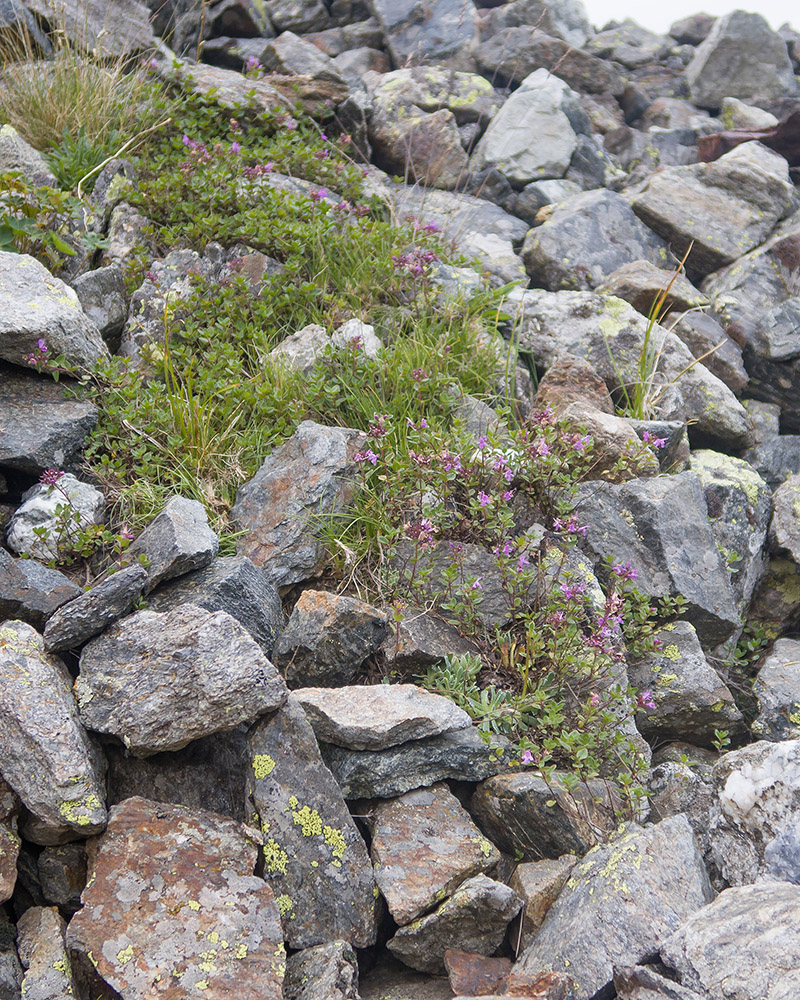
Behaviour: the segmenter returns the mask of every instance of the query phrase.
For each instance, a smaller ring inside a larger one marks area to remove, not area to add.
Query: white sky
[[[598,30],[608,21],[612,19],[620,21],[629,16],[643,27],[663,35],[673,22],[688,15],[701,12],[717,15],[726,14],[737,8],[736,0],[673,0],[660,4],[645,4],[631,0],[583,0],[590,20]],[[742,3],[740,9],[755,10],[763,15],[774,29],[788,21],[800,31],[800,9],[796,0],[760,0],[757,4]]]

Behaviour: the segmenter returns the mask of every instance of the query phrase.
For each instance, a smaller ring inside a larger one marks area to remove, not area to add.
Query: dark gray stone
[[[788,434],[772,437],[745,451],[743,457],[759,474],[773,490],[789,477],[800,473],[800,434]],[[800,412],[797,413],[792,422],[800,426],[797,422]]]
[[[87,859],[86,848],[83,842],[53,846],[45,847],[38,858],[38,872],[43,894],[47,902],[58,907],[63,914],[71,915],[81,907],[81,894],[86,885],[87,875]]]
[[[31,38],[46,56],[52,54],[52,46],[49,40],[29,11],[20,0],[0,0],[0,29],[7,28],[12,28],[15,32],[21,30],[29,33]],[[19,988],[17,983],[17,993]]]
[[[424,9],[412,0],[368,0],[370,10],[382,28],[387,47],[396,67],[422,62],[457,62],[478,38],[477,10],[471,0],[440,0],[434,5]]]
[[[328,943],[307,948],[288,957],[283,989],[283,1000],[360,1000],[358,990],[358,965],[355,951],[346,941],[332,941]]]
[[[598,57],[618,63],[631,71],[662,60],[668,53],[672,43],[667,39],[645,29],[627,17],[623,22],[594,35],[585,45],[584,50]]]
[[[0,619],[16,619],[26,622],[40,630],[56,609],[80,595],[81,591],[72,581],[58,571],[50,569],[33,559],[16,559],[0,547]]]
[[[80,532],[89,526],[101,523],[106,508],[103,493],[69,473],[58,476],[56,484],[39,482],[22,495],[22,502],[13,514],[6,531],[6,540],[9,548],[16,553],[45,561],[60,562],[71,555]]]
[[[147,573],[143,566],[135,565],[121,570],[74,599],[63,605],[49,618],[43,634],[45,648],[50,652],[58,652],[79,647],[132,610],[134,603],[141,593],[147,579]]]
[[[310,42],[300,37],[291,31],[283,31],[278,37],[267,43],[263,50],[262,61],[264,68],[270,72],[288,75],[306,75],[320,79],[344,83],[343,78],[334,65],[331,58]]]
[[[77,294],[84,312],[97,326],[105,341],[114,345],[117,341],[127,318],[127,298],[123,274],[119,266],[114,264],[81,274],[72,281],[72,288]]]
[[[564,40],[577,49],[581,48],[594,33],[582,0],[513,0],[509,3],[498,4],[490,0],[481,6],[494,8],[489,12],[488,27],[484,31],[485,36],[490,36],[507,27],[538,25],[540,31]]]
[[[758,702],[758,715],[752,724],[752,731],[759,738],[774,741],[800,738],[800,642],[792,639],[779,639],[761,665],[753,685],[753,692]]]
[[[104,635],[89,642],[83,649],[75,689],[83,723],[92,730],[117,736],[134,755],[145,757],[160,751],[180,749],[199,737],[226,731],[280,707],[287,695],[285,684],[260,647],[234,618],[222,611],[212,613],[191,604],[164,614],[142,610],[113,626]]]
[[[701,13],[687,16],[674,22],[669,29],[669,35],[680,44],[699,45],[708,35],[716,20],[712,15]]]
[[[127,57],[142,51],[151,51],[155,45],[155,39],[149,21],[149,11],[146,5],[136,0],[119,0],[110,6],[102,0],[59,0],[56,19],[59,28],[73,44],[90,52],[96,51],[104,57]],[[34,13],[46,19],[53,18],[52,0],[25,0],[26,6]]]
[[[441,662],[449,654],[477,653],[477,646],[461,635],[457,628],[440,618],[419,608],[404,607],[402,620],[391,622],[392,631],[381,646],[384,661],[393,669],[414,673]]]
[[[643,965],[634,967],[614,968],[614,986],[618,1000],[697,1000],[697,995],[694,991],[683,987],[657,972],[651,966]]]
[[[158,612],[169,611],[188,603],[202,607],[209,611],[225,611],[240,622],[261,646],[268,657],[272,655],[276,640],[282,628],[282,608],[279,595],[264,569],[256,566],[245,556],[216,558],[206,567],[159,586],[148,598],[148,608]]]
[[[302,33],[325,30],[331,26],[330,15],[323,0],[266,0],[266,6],[270,19],[278,32],[291,31]]]
[[[742,349],[713,317],[703,312],[695,311],[671,317],[669,323],[670,328],[683,342],[695,357],[734,392],[740,394],[747,388],[749,377],[744,365]]]

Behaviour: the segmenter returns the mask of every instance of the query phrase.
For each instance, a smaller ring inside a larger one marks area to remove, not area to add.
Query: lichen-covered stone
[[[18,932],[17,947],[25,973],[21,990],[22,996],[27,1000],[58,1000],[75,992],[70,960],[65,944],[66,924],[55,907],[49,908],[34,906],[25,911],[18,921]]]
[[[499,851],[485,838],[444,783],[422,790],[412,791],[394,800],[378,803],[373,814],[373,836],[371,849],[377,883],[393,917],[400,926],[407,924],[453,892],[460,884],[475,875],[489,870],[499,859]]]
[[[165,750],[178,750],[199,737],[229,730],[281,706],[287,695],[285,684],[260,647],[237,621],[225,612],[210,612],[188,603],[167,614],[143,611],[124,619],[83,648],[75,689],[82,720],[87,728],[116,736],[138,757]]]
[[[84,907],[71,919],[67,939],[70,949],[88,957],[104,980],[127,1000],[146,1000],[166,990],[177,1000],[201,995],[208,1000],[221,1000],[234,992],[270,1000],[281,1000],[285,958],[278,908],[270,886],[253,874],[258,847],[247,839],[240,824],[216,814],[132,797],[112,808],[107,832],[93,844],[89,881],[83,896]]]
[[[0,627],[0,744],[3,748],[0,771],[33,816],[37,831],[26,835],[37,843],[50,844],[93,835],[104,827],[106,819],[105,796],[98,772],[97,757],[79,720],[71,688],[71,679],[63,662],[45,651],[42,638],[30,625],[7,620]]]
[[[264,876],[272,886],[280,909],[286,942],[292,948],[308,948],[337,938],[357,947],[369,947],[376,939],[378,894],[367,849],[349,813],[336,782],[322,762],[314,734],[300,705],[291,697],[278,713],[254,726],[249,736],[251,800],[265,841],[262,848]]]
[[[283,988],[283,1000],[360,1000],[358,992],[358,965],[355,950],[345,941],[332,941],[294,953],[289,957]]]
[[[80,589],[63,574],[32,559],[15,559],[5,549],[0,549],[0,619],[15,619],[24,621],[40,629],[56,609],[80,595]]]

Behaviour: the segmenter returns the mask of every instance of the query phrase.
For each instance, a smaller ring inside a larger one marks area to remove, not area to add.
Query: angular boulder
[[[800,738],[800,641],[785,638],[778,640],[763,662],[753,683],[753,692],[757,700],[758,714],[751,726],[753,733],[760,738],[777,741]]]

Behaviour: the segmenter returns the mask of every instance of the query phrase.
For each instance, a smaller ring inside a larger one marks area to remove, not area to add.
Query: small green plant
[[[722,730],[716,729],[714,732],[714,738],[712,742],[712,745],[717,752],[721,754],[725,752],[730,745],[731,741],[727,730]]]

